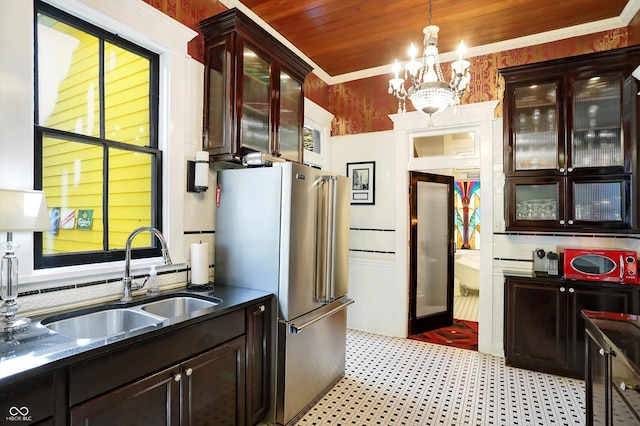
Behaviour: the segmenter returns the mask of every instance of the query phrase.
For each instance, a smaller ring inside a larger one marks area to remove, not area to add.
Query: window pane
[[[115,149],[109,149],[109,249],[124,249],[127,237],[135,229],[142,226],[152,226],[152,172],[153,156],[149,154],[132,152]],[[152,242],[149,234],[136,236],[131,247],[150,247]]]
[[[417,136],[412,138],[413,144],[413,158],[421,158],[447,156],[454,156],[458,157],[465,156],[471,156],[476,154],[475,140],[475,136],[474,132],[459,133],[430,136]]]
[[[103,250],[102,201],[102,190],[103,184],[102,173],[103,151],[101,147],[48,137],[43,137],[43,189],[46,194],[52,225],[51,231],[43,233],[43,254],[70,253]]]
[[[149,104],[149,87],[150,65],[149,60],[115,45],[105,42],[105,138],[140,146],[149,146]]]
[[[303,129],[303,148],[308,151],[320,154],[321,152],[321,135],[319,130],[315,129],[309,125],[305,125]]]
[[[99,112],[99,42],[97,38],[45,15],[38,14],[38,48],[38,74],[37,78],[38,92],[38,124],[51,128],[87,135],[96,136],[100,135],[98,110]]]

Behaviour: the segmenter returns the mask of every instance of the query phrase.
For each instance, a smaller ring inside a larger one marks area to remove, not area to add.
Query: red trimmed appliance
[[[602,249],[557,247],[560,255],[560,259],[563,269],[563,275],[564,279],[595,281],[618,282],[633,284],[639,284],[638,277],[638,265],[637,252],[631,250],[621,249]]]

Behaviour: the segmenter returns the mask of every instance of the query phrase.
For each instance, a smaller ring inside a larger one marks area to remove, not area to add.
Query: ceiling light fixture
[[[429,25],[423,29],[424,37],[424,48],[422,60],[416,60],[417,50],[412,43],[409,50],[410,60],[404,65],[405,73],[405,78],[400,78],[401,65],[396,61],[393,67],[395,77],[389,81],[389,87],[388,92],[398,98],[398,113],[406,113],[406,98],[409,98],[417,110],[429,115],[429,125],[432,125],[431,117],[433,113],[441,112],[450,106],[458,105],[468,86],[470,79],[469,62],[461,58],[466,51],[462,41],[457,50],[459,60],[452,62],[452,74],[450,83],[445,82],[442,73],[437,46],[439,27],[432,24],[432,9],[431,0],[429,0]],[[409,80],[410,86],[405,90],[405,80]]]

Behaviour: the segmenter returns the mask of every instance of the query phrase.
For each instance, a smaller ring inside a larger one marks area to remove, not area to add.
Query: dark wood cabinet
[[[638,213],[631,207],[638,196],[637,185],[638,164],[636,141],[640,119],[637,108],[638,85],[631,73],[640,61],[639,46],[515,67],[499,70],[505,81],[504,110],[504,170],[506,177],[506,231],[547,231],[632,232],[639,228]]]
[[[70,409],[70,426],[89,426],[127,424],[138,425],[180,425],[180,366],[175,366],[109,392]]]
[[[268,411],[271,398],[271,381],[272,341],[273,325],[271,320],[273,309],[269,303],[260,303],[246,309],[246,320],[247,330],[246,334],[247,344],[246,406],[247,424],[254,425],[258,423]]]
[[[296,162],[302,162],[302,133],[304,121],[304,81],[312,68],[280,42],[241,12],[233,8],[200,22],[200,27],[205,40],[205,81],[203,146],[211,155],[212,160],[241,161],[242,156],[252,152],[262,152]]]
[[[94,398],[71,409],[70,413],[71,425],[82,425],[89,426],[123,424],[156,425],[204,425],[209,424],[234,426],[244,424],[244,356],[245,346],[244,337],[241,336],[180,364],[143,378]]]
[[[34,425],[41,425],[54,424],[54,419],[57,411],[61,411],[57,403],[61,398],[60,392],[56,391],[56,377],[59,382],[63,377],[52,371],[0,387],[0,419],[6,420],[7,424]],[[65,419],[64,413],[61,420]]]
[[[636,318],[626,318],[616,313],[587,311],[583,313],[587,318],[585,325],[587,366],[585,380],[586,426],[640,426],[640,372],[638,368],[638,354],[637,350],[640,331],[636,325]]]
[[[505,349],[506,363],[513,366],[580,378],[584,377],[585,365],[585,352],[584,321],[580,314],[583,309],[589,310],[634,313],[638,313],[639,290],[636,286],[624,284],[569,281],[553,278],[505,277]]]
[[[182,425],[226,425],[233,426],[245,424],[245,337],[241,336],[181,364],[182,402]]]

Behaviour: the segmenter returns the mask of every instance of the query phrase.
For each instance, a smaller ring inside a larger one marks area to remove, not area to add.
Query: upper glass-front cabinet
[[[611,73],[602,75],[595,73],[587,77],[560,79],[551,82],[529,83],[512,86],[513,113],[510,117],[509,159],[507,172],[513,176],[529,176],[537,173],[565,175],[574,172],[591,172],[583,169],[608,168],[623,171],[625,150],[623,133],[622,98],[623,73]]]
[[[562,150],[563,136],[558,125],[558,117],[560,110],[560,106],[557,101],[557,95],[560,85],[559,81],[549,83],[525,85],[514,87],[515,118],[516,122],[513,131],[513,171],[530,171],[552,169],[559,170],[559,154]]]
[[[622,91],[623,77],[620,72],[611,74],[598,75],[588,78],[575,79],[573,83],[574,91],[572,102],[572,125],[573,133],[571,139],[571,160],[569,166],[574,168],[603,167],[617,167],[622,168],[624,164],[624,153],[622,127]]]
[[[505,80],[504,111],[504,170],[506,178],[505,204],[506,230],[556,231],[561,230],[604,232],[632,232],[639,229],[640,216],[634,207],[638,192],[638,156],[636,147],[640,124],[637,102],[638,82],[630,75],[640,62],[640,46],[633,47],[514,67],[500,70]]]
[[[200,22],[205,41],[205,79],[203,148],[210,152],[212,160],[241,162],[244,155],[254,152],[262,152],[291,161],[303,162],[302,131],[304,116],[304,80],[311,71],[311,67],[244,14],[234,8]]]

